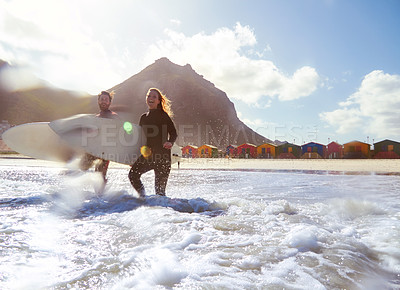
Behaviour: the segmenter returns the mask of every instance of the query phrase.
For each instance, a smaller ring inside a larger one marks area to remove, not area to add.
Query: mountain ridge
[[[178,138],[177,142],[181,147],[189,144],[198,146],[209,144],[222,149],[229,145],[239,145],[245,143],[252,143],[256,145],[274,142],[255,132],[241,121],[237,116],[234,104],[229,99],[226,93],[219,89],[215,85],[193,70],[190,64],[180,66],[163,57],[148,66],[141,71],[109,89],[115,91],[115,96],[111,109],[116,111],[125,119],[137,124],[141,115],[147,111],[145,96],[149,88],[154,87],[159,88],[171,100],[172,108],[174,115],[173,119],[177,127],[178,133]],[[76,97],[73,92],[43,86],[41,87],[22,91],[8,92],[0,87],[0,100],[5,106],[0,111],[0,120],[7,120],[12,124],[19,124],[31,122],[48,121],[80,113],[94,113],[98,112],[97,97],[88,94],[82,97]],[[0,71],[5,65],[1,61]]]

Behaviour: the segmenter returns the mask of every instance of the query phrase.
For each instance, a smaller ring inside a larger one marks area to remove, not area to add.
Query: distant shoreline
[[[179,164],[179,169],[186,170],[233,170],[256,171],[307,171],[342,172],[371,172],[400,175],[400,159],[245,159],[211,158],[182,158]],[[19,154],[0,154],[0,166],[37,166],[60,167],[64,167],[66,164],[49,161],[35,159]],[[130,166],[116,163],[112,163],[110,166],[116,168],[127,168]],[[178,170],[178,164],[176,163],[171,167]]]
[[[191,159],[183,158],[180,164],[180,169],[208,169],[241,170],[265,170],[306,171],[326,171],[349,172],[366,172],[389,173],[400,173],[400,159],[223,159],[225,158],[215,159],[201,158]]]

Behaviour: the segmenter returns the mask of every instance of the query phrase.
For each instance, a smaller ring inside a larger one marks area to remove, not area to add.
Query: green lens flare
[[[132,123],[131,123],[127,121],[128,122],[124,122],[123,127],[125,131],[127,134],[131,134],[133,130],[133,128]]]

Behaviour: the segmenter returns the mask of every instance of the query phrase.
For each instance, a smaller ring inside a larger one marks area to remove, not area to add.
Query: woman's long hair
[[[150,88],[147,93],[146,96],[152,91],[153,91],[157,92],[160,103],[158,106],[172,118],[173,117],[173,113],[171,109],[171,101],[163,94],[162,94],[160,90],[156,88]]]

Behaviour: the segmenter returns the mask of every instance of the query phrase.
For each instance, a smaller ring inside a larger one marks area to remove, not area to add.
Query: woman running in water
[[[129,173],[129,180],[142,199],[145,195],[145,189],[140,179],[142,174],[151,170],[155,171],[155,194],[165,196],[165,192],[168,179],[171,168],[171,149],[177,138],[177,134],[175,126],[171,118],[173,116],[170,107],[170,102],[168,98],[159,91],[161,90],[154,88],[150,88],[147,93],[146,98],[146,103],[148,107],[148,112],[143,114],[140,118],[139,124],[142,128],[146,138],[146,145],[141,148],[141,155],[138,159],[132,166]]]

